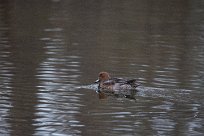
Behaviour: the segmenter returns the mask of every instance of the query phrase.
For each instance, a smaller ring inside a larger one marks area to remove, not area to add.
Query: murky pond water
[[[55,136],[80,135],[86,136],[103,135],[117,136],[144,135],[204,135],[204,55],[204,0],[173,0],[163,1],[145,0],[131,1],[89,0],[85,1],[81,0],[50,0],[42,1],[38,0],[26,2],[22,1],[6,1],[0,1],[0,135],[11,135],[26,136],[31,135],[42,136],[51,135]],[[100,71],[108,71],[112,76],[128,78],[137,78],[142,85],[137,92],[133,92],[134,100],[120,95],[109,95],[104,99],[100,100],[95,90],[91,87]]]

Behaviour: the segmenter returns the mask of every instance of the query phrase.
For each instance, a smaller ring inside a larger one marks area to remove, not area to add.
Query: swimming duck
[[[137,82],[136,83],[136,79],[131,79],[115,78],[111,78],[108,72],[100,72],[98,76],[98,79],[94,82],[97,83],[98,83],[98,89],[102,89],[106,90],[113,91],[113,92],[117,90],[122,90],[137,89],[135,88],[141,85]]]

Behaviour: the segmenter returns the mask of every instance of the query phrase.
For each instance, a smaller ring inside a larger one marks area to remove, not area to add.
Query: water
[[[82,1],[48,0],[44,1],[37,0],[28,2],[18,1],[0,1],[0,135],[31,135],[42,136],[51,135],[55,136],[80,135],[86,136],[95,135],[122,135],[126,136],[135,135],[203,135],[204,131],[204,94],[203,90],[204,84],[204,37],[203,33],[204,27],[204,2],[200,0],[176,1],[172,0],[164,1],[143,0],[135,1],[108,1],[95,0]],[[137,92],[130,92],[132,98],[127,98],[123,95],[110,94],[104,99],[100,99],[92,83],[96,80],[99,71],[108,71],[113,76],[128,78],[136,78],[143,86],[139,87]]]

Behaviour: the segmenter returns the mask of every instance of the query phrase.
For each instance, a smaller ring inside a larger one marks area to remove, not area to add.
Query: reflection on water
[[[38,1],[23,2],[1,1],[0,6],[0,120],[0,135],[81,135],[85,136],[96,135],[203,135],[204,117],[203,102],[204,68],[203,24],[204,2],[200,0],[176,1],[146,1],[142,0],[136,1],[76,1],[54,0]],[[105,99],[98,99],[97,86],[93,84],[98,75],[98,71],[109,71],[112,77],[137,78],[143,86],[138,87],[137,91],[126,93],[106,94]]]
[[[51,37],[41,38],[45,43],[46,46],[43,47],[45,48],[46,60],[42,61],[37,70],[38,71],[37,78],[40,82],[38,91],[37,95],[39,101],[36,107],[37,112],[36,113],[37,118],[36,118],[34,126],[37,127],[35,135],[57,135],[61,133],[61,132],[71,134],[75,134],[82,133],[78,130],[72,129],[71,126],[78,127],[83,127],[84,125],[74,117],[80,113],[79,108],[84,105],[80,103],[80,98],[81,94],[75,92],[74,87],[75,84],[79,84],[77,80],[80,75],[79,68],[80,67],[79,56],[67,56],[62,54],[66,54],[66,47],[62,36],[60,36],[62,32],[63,28],[51,28],[43,30],[48,33],[46,35]]]
[[[13,107],[11,101],[10,102],[10,97],[12,93],[11,81],[13,76],[13,74],[12,69],[14,68],[12,62],[8,61],[8,59],[10,56],[10,52],[6,50],[10,47],[8,44],[8,39],[6,36],[5,32],[7,31],[7,27],[5,26],[1,26],[0,28],[2,33],[0,36],[1,41],[0,42],[1,47],[0,48],[0,115],[1,113],[0,122],[1,122],[0,129],[0,134],[7,134],[11,131],[8,129],[10,126],[6,120],[7,116],[9,113],[9,109]],[[5,50],[2,50],[3,49]]]

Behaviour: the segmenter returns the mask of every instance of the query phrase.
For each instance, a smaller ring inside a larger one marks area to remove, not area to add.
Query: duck
[[[101,72],[98,74],[98,78],[95,82],[97,85],[98,83],[98,90],[107,90],[113,92],[119,90],[125,90],[136,89],[139,85],[140,87],[140,83],[138,83],[136,79],[130,79],[118,78],[114,77],[112,78],[108,72]]]

